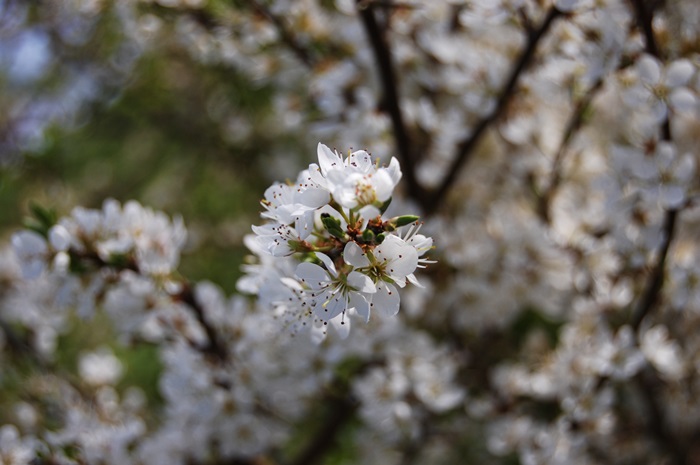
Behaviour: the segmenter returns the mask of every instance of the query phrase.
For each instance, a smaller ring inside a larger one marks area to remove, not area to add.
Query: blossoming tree
[[[76,207],[62,217],[38,206],[26,229],[14,232],[3,258],[0,303],[0,391],[17,393],[0,406],[0,464],[96,464],[520,463],[525,464],[698,463],[700,428],[700,277],[698,240],[698,138],[700,123],[700,4],[692,0],[663,1],[627,0],[319,1],[130,0],[122,2],[78,0],[0,3],[8,13],[7,40],[33,52],[33,61],[7,47],[0,57],[8,65],[3,160],[16,160],[47,144],[57,123],[70,130],[83,105],[120,98],[109,89],[127,89],[141,61],[166,46],[207,70],[225,70],[247,86],[233,98],[225,92],[206,93],[206,126],[215,127],[217,143],[235,146],[262,133],[271,154],[264,167],[276,181],[259,193],[261,216],[241,234],[249,255],[244,262],[225,264],[243,272],[231,297],[210,281],[197,281],[179,271],[182,250],[196,249],[182,219],[130,201],[105,200],[100,208]],[[83,351],[75,368],[59,364],[65,335],[74,327],[111,328],[111,345]],[[131,369],[119,353],[150,346],[159,362],[153,395],[123,381]],[[242,96],[263,88],[268,111],[246,112]],[[87,54],[106,24],[120,32],[112,45]],[[78,55],[97,72],[84,76],[70,72]],[[49,71],[59,77],[53,87],[40,80]],[[193,93],[200,87],[191,81],[179,86]]]

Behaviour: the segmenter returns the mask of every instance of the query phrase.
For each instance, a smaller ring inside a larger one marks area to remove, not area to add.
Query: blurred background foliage
[[[232,294],[246,253],[242,240],[258,217],[262,195],[271,180],[269,151],[275,146],[284,145],[284,153],[294,165],[300,152],[297,140],[271,138],[265,120],[272,110],[270,85],[252,82],[229,67],[199,62],[181,46],[171,12],[156,5],[142,5],[138,8],[158,14],[164,20],[165,38],[157,48],[141,49],[126,34],[118,2],[100,2],[99,14],[85,10],[85,17],[65,17],[75,5],[63,9],[60,2],[0,0],[0,104],[5,108],[0,117],[0,230],[6,243],[30,213],[32,203],[53,210],[60,216],[67,215],[74,206],[99,207],[105,199],[113,198],[123,202],[134,199],[150,207],[183,217],[189,233],[188,244],[179,271],[191,281],[211,280]],[[87,325],[74,320],[68,333],[60,338],[51,370],[77,380],[80,354],[108,345],[126,368],[119,387],[140,386],[151,405],[160,403],[158,389],[160,366],[156,348],[147,344],[120,345],[105,318],[95,318]],[[11,407],[21,400],[30,401],[42,387],[34,384],[45,373],[42,365],[28,359],[4,368],[0,376],[0,424],[13,420]],[[201,15],[218,7],[215,1]]]
[[[263,84],[251,82],[231,68],[197,62],[179,46],[176,30],[158,48],[136,53],[127,69],[112,70],[115,58],[130,46],[124,32],[115,25],[116,4],[99,15],[83,33],[89,37],[71,42],[53,36],[50,42],[51,58],[41,59],[42,77],[19,79],[12,74],[21,58],[6,59],[4,77],[0,82],[0,100],[5,100],[12,113],[31,113],[28,108],[63,104],[57,94],[73,85],[95,86],[99,91],[77,103],[78,108],[71,114],[65,111],[62,118],[37,122],[38,138],[23,148],[6,120],[2,172],[0,176],[0,221],[7,234],[19,227],[31,201],[56,210],[62,216],[74,206],[96,207],[109,197],[123,202],[133,198],[151,207],[183,216],[190,233],[188,252],[183,258],[181,273],[193,280],[209,279],[233,293],[244,254],[242,239],[258,216],[260,197],[270,181],[268,154],[273,144],[281,144],[266,133],[265,118],[271,110],[272,89]],[[24,21],[7,34],[11,18],[4,17],[5,34],[17,38],[30,31],[51,36],[66,25],[37,1],[29,8],[20,8],[18,2],[0,2],[4,15],[23,16]],[[287,156],[294,158],[299,152],[297,142],[285,139]],[[167,28],[170,17],[165,8],[148,5],[141,7],[161,14]],[[92,73],[88,82],[65,84],[79,73]],[[217,2],[210,2],[208,8],[216,10]]]

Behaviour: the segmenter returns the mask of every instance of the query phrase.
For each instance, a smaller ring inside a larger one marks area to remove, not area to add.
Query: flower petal
[[[649,55],[644,55],[637,61],[637,69],[639,73],[639,76],[644,83],[654,85],[658,83],[661,77],[661,66],[659,61]]]
[[[394,316],[398,313],[400,305],[400,296],[397,289],[391,284],[383,282],[379,282],[377,285],[377,293],[372,296],[372,303],[371,307],[375,310],[379,310],[384,314],[388,316]]]
[[[359,245],[351,241],[346,244],[343,254],[343,258],[346,263],[351,265],[355,268],[364,268],[370,266],[370,262],[366,254]]]
[[[329,279],[328,273],[322,267],[311,263],[305,262],[299,264],[296,269],[295,274],[301,281],[312,289],[321,289],[327,286]]]
[[[332,319],[329,323],[338,333],[342,340],[348,337],[350,329],[350,319],[345,316],[341,316]]]
[[[354,308],[357,314],[365,320],[365,322],[368,322],[370,317],[370,305],[366,298],[359,293],[353,292],[350,296],[348,305],[352,308]]]
[[[402,173],[400,169],[400,165],[398,160],[394,157],[392,157],[389,166],[385,169],[391,178],[394,185],[398,184],[402,176]]]
[[[683,87],[673,90],[669,96],[669,100],[674,110],[680,112],[692,112],[697,107],[697,100],[694,94],[687,88]]]
[[[347,281],[350,286],[357,291],[368,294],[375,293],[377,290],[375,285],[369,277],[361,273],[353,271],[347,276]]]
[[[334,264],[330,257],[329,257],[325,254],[318,252],[317,251],[316,255],[323,263],[330,274],[335,278],[338,274]]]
[[[695,68],[690,60],[684,59],[679,59],[669,65],[666,72],[665,83],[667,87],[677,87],[686,85],[693,75],[695,71]]]
[[[372,171],[373,165],[371,157],[365,150],[361,150],[353,152],[349,155],[348,160],[348,166],[352,167],[356,169],[362,173],[368,173]]]
[[[328,191],[324,189],[315,187],[310,187],[297,193],[294,200],[305,207],[313,209],[319,208],[328,203],[330,199],[330,195]],[[295,214],[300,214],[304,212],[302,207],[301,211]]]
[[[317,147],[317,151],[319,162],[320,167],[323,174],[327,176],[329,172],[343,167],[344,163],[341,156],[323,144],[319,143]]]

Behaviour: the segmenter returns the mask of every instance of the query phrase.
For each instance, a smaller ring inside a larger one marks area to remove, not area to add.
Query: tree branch
[[[411,141],[402,114],[400,106],[400,99],[398,93],[398,83],[391,54],[385,32],[378,24],[375,14],[375,2],[366,0],[357,0],[357,8],[373,52],[376,63],[382,90],[382,106],[386,111],[390,118],[398,157],[404,168],[405,179],[411,196],[420,202],[424,195],[424,188],[417,182],[415,159],[411,146]]]
[[[644,0],[631,0],[637,22],[637,26],[644,36],[645,42],[645,51],[660,60],[663,60],[663,55],[657,43],[653,29],[653,16],[655,9],[662,3],[658,2],[648,8]],[[665,140],[671,140],[671,134],[670,121],[667,117],[662,124],[661,128],[662,132],[662,138]]]
[[[311,54],[297,39],[287,27],[282,19],[273,13],[263,4],[256,0],[249,0],[249,3],[254,10],[274,25],[282,40],[297,57],[300,61],[310,68],[314,67],[316,60]]]
[[[663,229],[664,238],[658,253],[657,261],[647,283],[646,287],[632,314],[631,324],[634,329],[638,330],[643,319],[651,310],[657,301],[664,281],[664,276],[665,264],[668,252],[673,239],[678,215],[678,211],[674,209],[666,211]]]
[[[371,367],[384,365],[384,361],[380,359],[371,359],[362,362],[349,373],[344,376],[337,376],[330,385],[328,393],[324,398],[319,400],[319,405],[325,405],[327,412],[326,418],[315,431],[310,441],[296,457],[286,465],[312,465],[320,462],[335,445],[337,437],[348,423],[354,418],[358,404],[351,394],[351,382]]]
[[[495,108],[492,112],[477,123],[469,137],[464,139],[458,144],[452,165],[448,169],[444,179],[437,189],[431,193],[424,203],[427,211],[434,210],[444,198],[456,180],[461,169],[473,153],[486,129],[501,116],[514,93],[519,79],[533,58],[539,42],[543,38],[554,22],[562,14],[556,7],[551,7],[541,25],[530,33],[526,44],[511,71],[506,83],[501,91]]]
[[[650,54],[659,58],[661,57],[659,48],[656,41],[653,30],[653,22],[654,4],[648,9],[645,0],[631,0],[632,5],[634,10],[638,26],[645,38],[645,50]]]
[[[182,289],[177,293],[169,295],[176,302],[182,302],[190,308],[207,335],[207,345],[203,347],[195,347],[199,350],[208,355],[212,355],[219,360],[223,361],[227,360],[228,356],[226,348],[220,341],[215,329],[206,320],[203,307],[197,302],[192,285],[186,281],[182,281]],[[141,273],[133,257],[128,257],[123,261],[115,263],[110,263],[104,260],[97,252],[91,251],[77,251],[72,249],[68,251],[71,258],[71,263],[78,263],[96,268],[111,268],[118,271],[128,270],[138,274]]]
[[[597,92],[602,88],[603,79],[601,76],[586,93],[575,105],[572,113],[569,118],[561,141],[554,159],[551,173],[545,190],[539,197],[538,211],[541,218],[549,225],[551,219],[550,210],[552,197],[553,197],[561,181],[561,167],[563,160],[573,136],[580,128],[583,122],[585,113],[590,107],[592,101]]]
[[[671,458],[672,465],[687,465],[686,461],[687,453],[686,449],[668,429],[664,417],[663,405],[658,396],[658,391],[661,384],[661,379],[650,369],[639,373],[634,379],[640,392],[647,411],[648,417],[647,428],[651,431],[657,443]]]
[[[195,316],[207,335],[208,346],[198,348],[204,353],[213,356],[219,360],[224,361],[228,359],[228,353],[225,347],[222,343],[215,329],[206,319],[204,313],[204,309],[196,300],[192,286],[188,283],[184,283],[182,289],[179,293],[172,296],[174,300],[179,301],[190,307]]]
[[[633,329],[638,330],[643,319],[651,310],[657,301],[663,284],[666,257],[672,241],[677,220],[678,210],[671,209],[666,212],[663,229],[664,239],[660,248],[656,264],[651,274],[645,290],[633,312],[631,322]],[[653,20],[653,9],[647,9],[644,0],[631,0],[637,19],[637,25],[644,35],[646,51],[661,60],[662,55],[656,42],[652,26]],[[668,115],[661,125],[662,139],[670,142],[671,138],[670,120]]]
[[[663,405],[659,400],[658,391],[661,386],[661,381],[652,369],[648,369],[639,373],[635,379],[647,409],[649,417],[647,428],[657,443],[669,456],[669,460],[675,465],[687,465],[689,458],[690,444],[685,443],[668,430],[665,419]],[[664,238],[658,253],[657,261],[647,283],[646,287],[632,314],[631,325],[637,333],[641,323],[657,303],[664,281],[665,265],[669,249],[673,240],[679,213],[677,209],[668,209],[665,214],[663,229]],[[664,59],[657,43],[653,29],[653,18],[654,10],[662,3],[658,2],[648,7],[644,0],[630,0],[637,19],[637,26],[644,35],[646,52],[660,60]],[[672,137],[669,116],[661,123],[661,134],[662,140],[670,141]]]

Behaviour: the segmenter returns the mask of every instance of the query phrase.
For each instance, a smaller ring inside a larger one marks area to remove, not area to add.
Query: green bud
[[[340,220],[334,217],[327,213],[322,213],[321,218],[322,222],[326,230],[333,236],[339,239],[344,240],[345,238],[345,234],[341,226]]]
[[[362,234],[362,240],[366,243],[372,243],[375,239],[375,235],[373,231],[369,229],[365,229]]]
[[[380,233],[380,234],[376,236],[376,240],[377,244],[381,244],[384,240],[386,236],[386,234],[384,233]]]
[[[384,225],[384,229],[387,231],[394,231],[396,228],[408,225],[414,223],[419,220],[419,217],[415,215],[404,215],[402,216],[394,217],[387,221]]]

